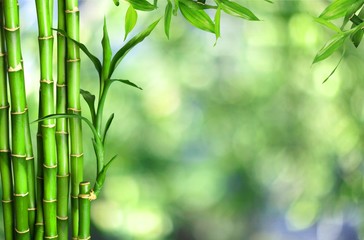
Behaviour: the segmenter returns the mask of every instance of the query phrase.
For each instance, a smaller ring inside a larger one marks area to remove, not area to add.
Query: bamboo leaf
[[[82,89],[80,89],[80,92],[87,104],[88,104],[90,111],[92,119],[93,124],[94,123],[96,114],[95,109],[95,95],[94,95],[87,91]]]
[[[336,0],[333,2],[327,7],[325,9],[321,14],[319,17],[324,19],[327,20],[331,20],[339,18],[345,16],[348,10],[357,0]]]
[[[128,2],[135,8],[133,9],[144,11],[152,11],[156,9],[156,6],[150,3],[146,0],[125,0]]]
[[[313,63],[316,63],[325,59],[332,55],[333,53],[341,47],[342,47],[344,43],[346,38],[347,38],[347,34],[337,34],[334,38],[329,41],[317,54],[314,59]]]
[[[342,55],[339,61],[335,67],[331,72],[322,83],[324,83],[328,80],[329,80],[330,77],[334,74],[341,62],[344,56],[345,52],[344,50],[342,54]]]
[[[52,29],[58,32],[64,36],[68,39],[75,43],[88,57],[93,63],[95,67],[95,68],[99,74],[100,77],[102,73],[102,66],[100,60],[89,51],[85,45],[75,40],[68,36],[66,32],[60,29]]]
[[[343,24],[343,28],[346,24],[359,9],[362,8],[363,4],[364,4],[364,0],[359,0],[355,1],[347,10],[344,18]]]
[[[142,90],[143,90],[143,89],[132,82],[128,80],[120,79],[110,79],[110,81],[111,83],[116,82],[120,82],[128,85],[139,89]]]
[[[221,7],[223,11],[230,15],[253,21],[258,21],[259,19],[254,13],[245,7],[235,2],[234,2],[227,0],[220,0],[221,2]]]
[[[321,18],[315,18],[315,21],[320,24],[338,33],[341,33],[342,32],[341,29],[331,22],[325,19]]]
[[[213,9],[217,9],[217,6],[216,6],[205,4],[205,1],[197,1],[197,2],[189,0],[178,0],[187,6],[188,7],[195,10]]]
[[[138,16],[136,11],[132,5],[130,5],[126,13],[125,20],[125,33],[124,42],[130,32],[132,31],[136,24]]]
[[[358,31],[357,31],[350,35],[350,38],[355,47],[357,48],[360,44],[362,40],[364,33],[364,31],[362,30]]]
[[[164,23],[164,27],[165,33],[168,39],[169,39],[170,28],[172,15],[172,4],[170,0],[168,0],[167,6],[166,6],[165,10]]]
[[[109,118],[106,123],[105,128],[102,139],[103,145],[104,143],[105,142],[108,131],[114,118],[114,112]]]
[[[103,168],[97,176],[96,181],[94,187],[94,192],[96,196],[98,196],[104,184],[106,176],[107,171],[111,164],[117,157],[117,155],[116,155],[109,160],[109,161]]]
[[[148,36],[150,35],[150,34],[157,25],[160,20],[159,18],[158,20],[154,22],[150,25],[143,31],[131,39],[116,53],[111,62],[110,68],[110,72],[108,77],[109,79],[112,75],[114,71],[120,62],[126,55],[131,49],[141,42]]]
[[[106,18],[104,17],[103,36],[102,41],[103,53],[103,57],[102,76],[103,76],[102,80],[108,79],[107,78],[109,74],[110,65],[112,56],[112,52],[111,47],[109,36],[107,28]]]
[[[221,34],[220,33],[220,27],[221,13],[221,9],[219,6],[216,11],[214,19],[215,23],[215,32],[216,40],[214,46],[217,44],[217,41]]]
[[[194,26],[202,30],[207,31],[213,33],[215,33],[215,26],[213,22],[207,13],[202,10],[198,10],[189,8],[189,7],[182,2],[179,2],[179,8],[181,12],[185,19],[191,23]]]
[[[179,1],[178,0],[174,0],[175,5],[174,3],[173,14],[175,16],[177,16],[178,11],[179,7]]]
[[[120,3],[119,0],[113,0],[115,5],[118,6],[119,6]]]

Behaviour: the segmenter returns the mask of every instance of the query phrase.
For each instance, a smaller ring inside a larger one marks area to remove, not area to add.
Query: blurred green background
[[[364,237],[363,205],[364,103],[364,59],[362,46],[356,49],[348,43],[344,58],[339,68],[328,82],[321,84],[340,59],[340,53],[317,65],[311,65],[316,53],[332,34],[313,20],[330,1],[317,0],[295,1],[274,1],[273,5],[260,0],[241,1],[263,21],[249,22],[223,14],[221,23],[222,35],[214,48],[215,36],[195,29],[180,16],[172,19],[171,40],[166,40],[162,24],[139,46],[125,58],[115,76],[130,80],[142,87],[143,92],[124,85],[114,85],[108,100],[106,114],[116,113],[107,144],[107,155],[111,158],[115,153],[119,156],[111,168],[101,197],[92,204],[93,239],[180,240],[352,240]],[[106,15],[114,52],[123,44],[126,3],[116,8],[111,1],[83,0],[81,4],[81,39],[93,53],[101,54],[101,45],[103,16]],[[36,119],[39,72],[35,4],[31,1],[20,1],[25,70],[32,119]],[[82,88],[97,93],[98,79],[90,61],[84,57],[82,61]],[[85,126],[85,178],[94,181],[95,164],[89,130]],[[138,24],[131,37],[163,13],[165,2],[161,1],[158,13],[139,13]],[[83,104],[83,113],[88,116],[87,105]]]

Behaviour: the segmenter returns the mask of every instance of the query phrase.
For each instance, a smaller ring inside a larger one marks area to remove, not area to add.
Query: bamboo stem
[[[15,223],[16,239],[30,239],[28,216],[28,193],[27,175],[26,152],[26,144],[24,127],[26,123],[26,98],[21,59],[20,31],[18,6],[16,0],[4,0],[5,32],[6,42],[8,53],[7,58],[8,62],[9,84],[10,88],[11,104],[12,140],[12,149],[13,147],[12,157],[14,176],[15,217]]]
[[[4,224],[5,240],[12,240],[13,238],[14,221],[13,216],[13,188],[12,181],[11,160],[10,156],[9,135],[9,107],[7,89],[7,78],[6,69],[5,50],[3,26],[3,4],[1,0],[0,5],[1,9],[0,10],[1,15],[0,20],[0,88],[0,154],[0,168],[1,172],[2,192],[3,221]]]
[[[70,137],[71,155],[70,153],[71,161],[71,197],[72,219],[72,238],[78,238],[78,230],[79,212],[78,203],[79,185],[83,180],[83,153],[81,119],[73,118],[69,120],[70,126],[69,130]],[[67,78],[68,82],[67,89],[68,111],[69,113],[80,114],[81,110],[80,103],[80,52],[78,47],[71,41],[67,41]],[[79,41],[79,17],[78,0],[66,0],[66,26],[67,34],[74,40]]]
[[[68,198],[69,190],[69,161],[68,154],[69,156],[68,139],[68,124],[67,119],[61,118],[56,120],[56,130],[57,152],[58,160],[57,183],[57,190],[58,188],[57,197],[58,200],[57,205],[57,210],[58,232],[60,240],[68,240],[68,208],[69,202]],[[58,57],[57,66],[58,64],[57,73],[57,114],[67,113],[67,103],[66,80],[66,38],[58,33],[57,38],[57,59]],[[64,0],[58,0],[58,29],[65,30],[65,4]]]
[[[81,240],[91,239],[90,230],[90,212],[91,206],[90,193],[91,187],[90,182],[81,182],[79,188],[80,193],[79,196],[80,219],[79,226],[79,235],[78,239]]]

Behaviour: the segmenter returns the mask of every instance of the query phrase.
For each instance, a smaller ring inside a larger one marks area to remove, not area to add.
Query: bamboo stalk
[[[79,235],[78,239],[81,240],[91,239],[90,228],[90,212],[91,206],[90,193],[91,187],[90,182],[81,182],[79,188],[79,193],[80,191],[79,198],[79,207],[80,211],[79,212],[80,216],[79,229]]]
[[[12,140],[12,157],[14,176],[15,217],[15,223],[16,239],[30,239],[28,216],[28,194],[26,153],[26,146],[24,126],[26,123],[26,98],[21,59],[20,29],[19,22],[19,14],[16,0],[4,0],[5,32],[6,44],[8,52],[7,56],[11,104]]]
[[[49,119],[42,122],[43,152],[44,161],[43,166],[44,182],[43,205],[44,223],[44,235],[46,239],[57,239],[57,202],[57,157],[55,133],[55,119]],[[41,107],[43,117],[55,113],[54,98],[53,69],[53,49],[52,20],[52,8],[51,10],[52,1],[44,0],[36,0],[37,18],[38,18],[39,40],[40,69]]]
[[[79,185],[83,180],[83,156],[82,133],[81,120],[79,119],[73,118],[69,120],[70,125],[69,132],[70,136],[71,178],[71,197],[72,219],[72,238],[78,238],[78,228],[79,214],[78,203]],[[67,87],[68,113],[81,114],[80,99],[80,52],[78,47],[71,41],[67,41],[67,77],[68,83]],[[79,41],[79,17],[78,0],[66,0],[66,26],[67,34],[74,40]]]
[[[9,107],[7,89],[7,76],[6,69],[5,50],[3,26],[3,4],[1,0],[0,5],[0,11],[1,15],[0,20],[0,84],[0,150],[0,165],[2,188],[2,196],[3,218],[5,237],[6,240],[12,240],[13,238],[14,221],[13,216],[13,188],[12,181],[11,160],[10,156],[9,135]]]
[[[58,232],[60,240],[68,240],[68,208],[69,202],[68,198],[69,190],[69,159],[68,157],[69,153],[68,142],[68,124],[67,119],[59,118],[56,122],[56,130],[57,152],[58,160],[57,183],[57,190],[58,188],[57,197],[58,200],[57,205],[57,210]],[[66,38],[58,33],[57,38],[57,59],[58,57],[57,66],[58,64],[57,73],[57,114],[67,113],[67,110],[66,73]],[[58,29],[65,30],[65,4],[64,0],[58,0]]]

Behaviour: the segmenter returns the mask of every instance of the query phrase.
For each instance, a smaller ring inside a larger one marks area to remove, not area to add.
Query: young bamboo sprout
[[[14,221],[13,216],[13,187],[12,183],[11,160],[10,156],[9,135],[9,107],[7,89],[7,71],[6,67],[4,38],[3,25],[2,17],[0,19],[0,88],[0,154],[0,168],[1,172],[2,192],[3,221],[4,224],[5,240],[12,240],[13,238]],[[2,0],[0,3],[0,12],[2,16]]]
[[[78,203],[79,185],[83,180],[83,153],[82,134],[81,119],[74,118],[69,120],[70,147],[71,175],[71,199],[72,231],[72,238],[78,238],[78,226],[79,216]],[[80,103],[80,55],[78,46],[73,41],[67,41],[67,108],[69,113],[80,114],[81,110]],[[66,29],[69,36],[79,42],[79,17],[78,0],[66,0],[65,8],[66,7],[65,13],[66,15]]]
[[[90,214],[91,204],[90,195],[91,187],[90,182],[81,182],[79,188],[79,212],[80,216],[79,229],[79,235],[78,239],[89,239],[91,238],[90,231],[90,222],[91,222],[90,218]]]
[[[18,6],[16,0],[4,0],[4,10],[5,22],[4,27],[6,39],[9,81],[11,101],[12,141],[12,157],[14,176],[15,217],[15,225],[16,239],[30,239],[28,216],[28,193],[27,175],[26,152],[26,139],[24,127],[26,123],[26,98],[23,73],[22,69],[21,56],[20,31]]]

